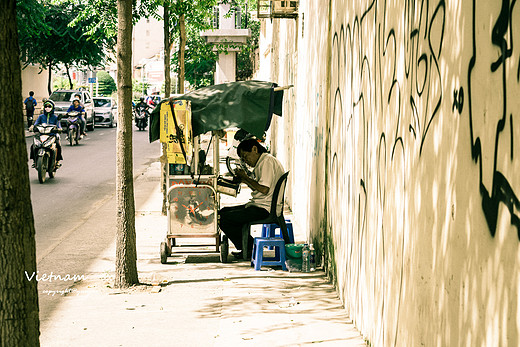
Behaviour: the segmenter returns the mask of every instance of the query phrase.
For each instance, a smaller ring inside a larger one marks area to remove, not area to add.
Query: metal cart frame
[[[217,190],[217,182],[220,172],[219,138],[214,133],[211,138],[211,144],[213,148],[213,173],[209,175],[200,175],[198,155],[193,155],[193,161],[191,167],[191,173],[187,175],[181,174],[168,176],[167,204],[167,232],[165,240],[160,245],[161,264],[167,263],[167,257],[172,255],[172,248],[176,246],[176,238],[202,238],[206,237],[215,239],[216,252],[221,252],[221,261],[226,262],[227,258],[228,247],[222,247],[221,236],[218,226],[218,211],[220,207],[220,194]],[[193,139],[193,147],[194,153],[198,153],[200,148],[198,136]],[[204,215],[204,211],[212,213]]]

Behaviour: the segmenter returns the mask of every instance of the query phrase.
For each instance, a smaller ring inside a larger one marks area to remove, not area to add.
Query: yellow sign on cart
[[[189,161],[192,151],[192,138],[191,115],[191,110],[189,102],[182,100],[174,100],[172,105],[168,102],[161,103],[160,116],[160,141],[167,144],[167,152],[168,162],[171,164],[186,164],[186,161],[182,152],[180,142],[183,146]],[[176,129],[176,125],[173,116],[177,117],[176,118],[178,129]],[[173,105],[174,115],[172,115],[172,107]]]

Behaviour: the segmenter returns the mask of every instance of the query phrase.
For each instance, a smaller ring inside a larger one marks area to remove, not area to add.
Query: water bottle
[[[313,244],[310,244],[309,253],[309,270],[312,272],[316,270],[316,266],[315,251]]]
[[[307,244],[305,244],[302,250],[302,272],[304,272],[306,273],[310,271],[309,252],[309,248]]]

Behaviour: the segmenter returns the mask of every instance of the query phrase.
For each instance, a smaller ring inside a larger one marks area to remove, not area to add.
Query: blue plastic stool
[[[273,223],[274,224],[263,224],[262,229],[262,237],[279,237],[283,238],[281,231],[281,229],[277,224]],[[291,222],[289,218],[284,221],[286,222],[287,230],[289,238],[289,243],[294,243],[294,238],[293,227]],[[278,234],[276,234],[276,230],[280,230]],[[272,250],[272,247],[268,248]]]
[[[285,243],[283,238],[275,237],[255,237],[254,242],[251,262],[251,266],[254,266],[255,270],[260,270],[262,266],[281,266],[283,271],[287,271],[286,264]],[[264,247],[268,247],[270,246],[275,248],[275,258],[268,257],[264,258],[263,253]]]

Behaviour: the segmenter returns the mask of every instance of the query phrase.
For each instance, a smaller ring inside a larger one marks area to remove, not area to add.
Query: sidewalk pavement
[[[313,344],[324,346],[367,346],[354,326],[331,284],[327,280],[323,271],[318,270],[312,273],[286,272],[278,268],[265,268],[256,272],[247,261],[234,261],[222,265],[215,250],[214,239],[179,239],[167,264],[160,264],[159,246],[166,236],[166,217],[161,215],[160,169],[157,162],[135,180],[136,228],[139,278],[141,285],[122,290],[114,289],[115,240],[97,259],[85,274],[85,279],[67,290],[68,294],[56,294],[55,299],[59,301],[53,311],[41,321],[41,346],[303,346]],[[294,230],[296,242],[304,242],[304,231]],[[222,205],[237,201],[230,197],[222,197]]]

